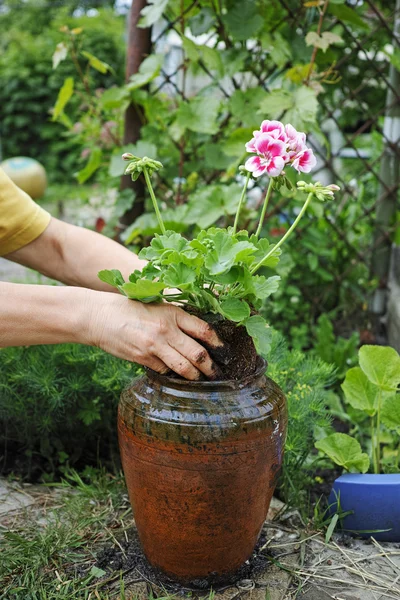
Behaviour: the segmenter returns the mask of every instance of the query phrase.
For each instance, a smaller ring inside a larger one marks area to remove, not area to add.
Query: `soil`
[[[120,541],[119,545],[105,546],[98,554],[95,566],[108,572],[106,578],[116,571],[126,571],[151,584],[162,587],[172,594],[181,594],[189,590],[206,590],[210,588],[217,590],[234,584],[239,581],[252,578],[265,570],[270,565],[271,549],[268,550],[268,556],[261,551],[266,542],[266,537],[262,534],[250,559],[243,564],[234,574],[228,577],[222,578],[212,574],[208,577],[203,579],[193,580],[190,585],[184,586],[170,579],[150,565],[142,551],[136,530],[132,528],[128,533],[128,541]]]
[[[201,318],[207,322],[216,332],[223,345],[218,348],[213,348],[207,345],[203,342],[200,342],[207,350],[217,367],[218,377],[219,380],[233,380],[237,381],[252,375],[255,372],[258,365],[258,356],[252,339],[248,334],[244,326],[239,326],[234,322],[226,320],[220,315],[208,313],[201,315]]]

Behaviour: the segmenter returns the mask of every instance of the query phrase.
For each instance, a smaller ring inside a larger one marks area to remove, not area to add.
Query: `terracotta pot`
[[[136,380],[130,388],[123,392],[119,408],[119,440],[124,472],[140,540],[145,554],[150,563],[171,578],[187,584],[206,577],[209,582],[222,581],[237,570],[252,554],[265,519],[282,462],[287,421],[285,398],[280,388],[264,374],[266,366],[264,360],[253,376],[240,382],[193,382],[161,376],[152,371]]]

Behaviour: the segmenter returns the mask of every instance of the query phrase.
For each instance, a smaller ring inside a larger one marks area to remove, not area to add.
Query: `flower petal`
[[[316,158],[314,155],[312,149],[306,148],[298,153],[295,157],[291,165],[299,172],[309,173],[316,164],[317,162]]]
[[[251,157],[246,161],[245,166],[246,171],[254,172],[261,167],[261,158],[258,156],[253,156],[255,157]]]
[[[263,133],[259,136],[258,136],[255,142],[256,152],[263,155],[274,156],[282,156],[286,152],[286,147],[283,141],[275,139],[268,133]]]
[[[253,137],[250,141],[245,144],[246,151],[255,153],[257,152],[255,146],[255,138]]]
[[[285,165],[284,159],[280,156],[275,157],[269,161],[267,168],[267,172],[269,176],[274,177],[279,176],[281,173]]]

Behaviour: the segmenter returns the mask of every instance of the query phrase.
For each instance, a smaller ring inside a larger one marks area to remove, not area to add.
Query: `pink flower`
[[[306,147],[305,149],[297,153],[294,157],[292,161],[292,166],[299,172],[309,173],[316,164],[317,162],[312,150]]]
[[[305,133],[301,132],[297,132],[297,130],[290,124],[285,125],[286,140],[288,147],[288,154],[292,157],[299,152],[306,149],[306,137]]]
[[[268,133],[261,132],[255,139],[254,144],[254,150],[258,155],[247,160],[245,164],[245,168],[252,173],[254,177],[258,177],[266,173],[271,177],[275,177],[280,175],[285,165],[286,153],[286,144],[282,140],[274,138]]]
[[[278,121],[272,120],[264,120],[261,125],[260,130],[253,132],[253,138],[247,143],[245,147],[248,152],[257,152],[255,146],[255,142],[258,137],[263,133],[268,133],[272,137],[280,140],[284,142],[286,141],[286,136],[285,129],[282,123]]]

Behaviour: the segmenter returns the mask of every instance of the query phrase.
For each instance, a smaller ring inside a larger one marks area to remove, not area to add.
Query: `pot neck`
[[[146,369],[147,376],[149,380],[158,384],[164,387],[183,390],[202,391],[220,391],[225,390],[240,389],[255,381],[260,377],[264,375],[267,369],[267,361],[260,357],[258,357],[257,367],[254,373],[240,380],[224,380],[212,381],[208,380],[204,381],[192,381],[181,378],[173,377],[162,375],[150,369]]]

